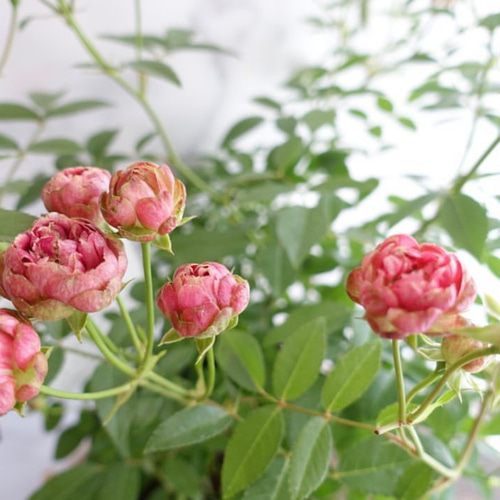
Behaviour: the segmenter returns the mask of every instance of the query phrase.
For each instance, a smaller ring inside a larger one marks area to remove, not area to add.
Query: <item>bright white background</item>
[[[178,73],[183,83],[182,90],[158,81],[151,83],[152,98],[177,150],[184,159],[209,151],[219,142],[227,128],[239,118],[255,112],[258,108],[251,104],[251,97],[273,94],[292,71],[306,64],[323,61],[326,53],[325,38],[317,36],[302,20],[317,8],[313,0],[143,0],[143,25],[145,34],[159,34],[169,27],[194,28],[200,42],[214,43],[234,51],[237,57],[208,53],[185,53],[174,56],[170,63]],[[35,0],[21,0],[21,17],[41,16],[26,27],[16,39],[10,61],[0,80],[0,102],[10,101],[23,102],[29,92],[66,90],[68,100],[103,98],[113,101],[116,107],[55,122],[50,129],[50,136],[81,134],[82,140],[103,127],[123,129],[116,145],[129,152],[138,137],[152,129],[140,109],[113,83],[89,70],[74,69],[76,64],[88,61],[86,54],[64,23],[50,15],[45,7]],[[444,186],[457,169],[471,124],[467,113],[419,117],[408,108],[408,115],[416,119],[420,129],[416,134],[395,129],[391,142],[397,147],[383,153],[354,157],[350,168],[358,178],[375,175],[386,178],[386,190],[403,195],[400,175],[405,172],[429,175],[437,186]],[[32,414],[22,419],[11,412],[0,420],[0,500],[24,500],[48,476],[64,464],[55,464],[52,459],[56,435],[43,433],[41,417]],[[132,52],[116,44],[103,40],[99,35],[132,33],[134,26],[134,8],[132,0],[88,0],[79,2],[78,21],[112,63],[132,58]],[[58,377],[53,386],[69,390],[91,370],[77,357],[69,357],[64,377]],[[470,165],[492,141],[498,131],[486,126],[480,129],[466,164]],[[0,132],[12,135],[22,144],[28,140],[30,129],[24,125],[0,123]],[[412,79],[419,80],[421,75],[409,73],[400,75],[401,80],[393,82],[391,97],[401,100]],[[29,179],[31,172],[52,169],[42,156],[28,161],[18,176]],[[4,42],[9,14],[9,3],[5,0],[0,3],[0,48]],[[365,40],[368,47],[390,33],[391,26],[381,25]],[[479,279],[482,290],[494,294],[498,284],[480,271]],[[445,23],[429,34],[428,44],[440,42],[448,35]],[[486,14],[493,11],[493,0],[476,0],[477,8]],[[484,168],[495,171],[500,161],[500,154],[494,153]],[[480,40],[471,40],[469,57],[473,60]],[[358,134],[354,128],[349,131],[353,145]],[[496,181],[489,188],[500,195]],[[68,417],[69,421],[77,416],[76,408]],[[379,4],[389,4],[389,0],[375,0]],[[75,462],[79,456],[71,456],[70,463]],[[5,171],[0,169],[0,183]]]

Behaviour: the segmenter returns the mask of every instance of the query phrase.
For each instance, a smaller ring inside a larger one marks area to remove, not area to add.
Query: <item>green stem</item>
[[[397,386],[398,392],[398,416],[400,424],[404,425],[406,421],[406,399],[404,385],[404,381],[401,360],[399,344],[399,340],[392,340],[392,348],[394,363],[394,367],[396,375]]]
[[[169,390],[183,396],[187,396],[189,392],[188,390],[164,378],[158,374],[154,372],[148,372],[143,376],[147,379],[159,385],[160,385]]]
[[[144,351],[142,344],[138,336],[137,331],[134,324],[131,319],[130,315],[122,300],[120,296],[117,296],[116,300],[117,300],[123,320],[124,320],[130,335],[132,341],[137,352],[141,355]]]
[[[215,365],[214,352],[212,348],[208,350],[206,357],[208,368],[208,372],[206,388],[204,399],[208,398],[212,393],[214,388],[215,382]]]
[[[77,393],[60,390],[48,387],[49,386],[42,385],[39,392],[47,396],[52,396],[65,399],[82,400],[94,400],[107,398],[121,394],[133,388],[136,383],[129,382],[120,386],[105,390],[85,393]]]
[[[157,133],[162,143],[171,164],[175,168],[194,185],[211,196],[216,202],[225,203],[226,199],[216,191],[184,163],[179,159],[167,134],[158,116],[149,102],[141,92],[136,90],[125,80],[120,76],[116,69],[108,64],[79,27],[70,9],[64,0],[57,0],[61,14],[87,51],[92,57],[99,67],[123,89],[140,104],[153,123]]]
[[[98,348],[108,361],[120,371],[130,376],[136,377],[136,371],[126,364],[111,351],[108,346],[103,339],[103,336],[94,325],[91,321],[87,321],[86,328],[90,336],[95,343]]]
[[[474,176],[476,172],[482,164],[486,159],[498,145],[500,142],[500,134],[492,143],[475,163],[467,173],[457,179],[453,186],[452,191],[458,193],[467,182]]]
[[[146,297],[147,322],[146,335],[147,340],[146,349],[142,364],[143,367],[146,367],[153,354],[155,317],[154,306],[154,302],[153,285],[151,267],[151,257],[150,253],[151,245],[148,241],[147,243],[141,243],[142,253],[142,257],[144,277],[145,281]]]
[[[450,366],[444,373],[441,379],[424,401],[419,408],[412,412],[407,418],[407,423],[410,424],[416,420],[428,407],[434,400],[452,375],[454,373],[464,365],[475,359],[486,356],[496,354],[498,353],[498,347],[492,346],[487,348],[481,349],[468,354]]]
[[[164,387],[161,387],[155,384],[148,380],[143,379],[139,379],[138,384],[143,387],[151,391],[162,395],[166,397],[180,402],[186,404],[188,402],[187,398],[180,395],[176,393],[171,391]]]
[[[11,16],[7,33],[7,36],[2,54],[0,58],[0,77],[1,77],[12,49],[14,39],[16,32],[17,23],[18,15],[18,4],[12,4]]]
[[[136,39],[137,57],[137,61],[142,59],[143,44],[142,21],[141,0],[135,0],[134,5],[134,9],[136,25]],[[139,73],[139,93],[141,96],[145,96],[146,86],[146,77],[144,73]]]
[[[442,372],[440,371],[434,371],[425,379],[419,383],[415,385],[413,389],[407,394],[406,401],[407,406],[411,401],[419,392],[427,387],[432,384],[435,380],[441,376]]]

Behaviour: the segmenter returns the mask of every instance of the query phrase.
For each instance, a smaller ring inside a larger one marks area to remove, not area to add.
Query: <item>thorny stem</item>
[[[158,116],[149,102],[142,93],[134,88],[125,80],[121,76],[116,69],[108,64],[86,36],[77,23],[70,9],[65,0],[57,0],[59,7],[59,12],[66,21],[69,26],[100,68],[124,90],[140,104],[153,123],[169,159],[170,164],[174,167],[194,185],[211,196],[212,199],[221,203],[225,203],[226,199],[194,172],[178,157],[172,144]]]

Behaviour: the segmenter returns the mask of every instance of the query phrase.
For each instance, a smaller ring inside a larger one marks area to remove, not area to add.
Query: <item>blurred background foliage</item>
[[[422,498],[437,478],[432,469],[367,430],[334,423],[325,427],[305,412],[284,411],[284,424],[275,419],[259,388],[281,388],[273,369],[289,338],[321,362],[321,373],[303,390],[289,396],[296,406],[313,410],[319,408],[325,375],[347,354],[354,352],[347,364],[366,369],[356,382],[369,388],[356,395],[338,410],[338,416],[375,425],[380,413],[397,399],[389,349],[382,349],[380,369],[367,358],[366,344],[373,336],[345,294],[344,278],[383,237],[402,231],[462,252],[500,278],[498,203],[497,168],[481,170],[500,141],[498,45],[500,14],[480,15],[473,2],[400,0],[378,3],[370,0],[318,1],[318,16],[303,20],[325,35],[330,51],[322,64],[300,68],[272,95],[255,96],[256,111],[231,126],[216,149],[183,162],[148,97],[149,79],[161,79],[165,85],[182,85],[170,56],[192,50],[232,54],[232,49],[206,43],[190,30],[171,26],[162,34],[134,32],[106,36],[106,41],[130,48],[129,60],[110,63],[79,27],[73,1],[40,1],[67,24],[89,53],[89,60],[74,71],[97,70],[125,90],[150,119],[151,125],[127,150],[114,146],[120,130],[97,123],[92,135],[52,135],[51,124],[113,105],[112,95],[98,95],[75,101],[63,93],[52,93],[36,88],[21,102],[0,102],[0,161],[6,175],[0,193],[4,207],[28,212],[39,200],[42,185],[60,168],[88,164],[113,171],[138,160],[170,164],[189,190],[186,214],[198,216],[172,234],[174,254],[154,253],[154,278],[157,290],[179,264],[213,260],[222,262],[250,281],[252,301],[235,331],[223,335],[216,343],[217,378],[214,400],[239,420],[253,411],[251,427],[266,422],[273,430],[266,438],[273,462],[250,488],[238,475],[226,489],[228,496],[245,499],[291,498],[283,485],[291,460],[295,469],[297,498],[339,498],[356,499]],[[47,430],[61,433],[54,456],[62,460],[86,442],[85,460],[47,482],[31,499],[107,498],[111,494],[120,499],[221,499],[221,467],[225,454],[243,454],[248,443],[242,438],[227,447],[234,419],[203,406],[185,425],[205,425],[205,437],[177,431],[180,404],[140,389],[126,401],[102,401],[82,406],[80,419],[68,428],[60,424],[66,405],[41,397],[32,406],[45,414]],[[463,158],[452,170],[449,185],[442,187],[419,171],[392,171],[393,176],[409,189],[390,192],[372,162],[395,143],[393,138],[417,132],[422,116],[444,114],[469,123],[469,139],[456,145]],[[459,458],[478,403],[477,391],[469,390],[438,407],[426,421],[422,438],[429,453],[451,467]],[[474,485],[475,495],[493,499],[498,482],[498,451],[482,438],[463,473]],[[182,343],[171,346],[159,365],[159,372],[188,387],[196,378],[194,345]],[[39,326],[45,345],[53,345],[49,382],[63,365],[69,328],[61,321]],[[404,351],[406,383],[411,388],[429,374],[434,366],[408,349]],[[132,346],[120,315],[108,310],[109,337],[125,356]],[[106,364],[99,364],[86,387],[94,391],[122,383],[121,376]],[[137,324],[144,323],[143,281],[136,279],[128,285],[130,312]],[[22,174],[25,158],[41,155],[54,169],[28,178]],[[487,123],[493,139],[487,149],[475,158],[470,154],[482,123]],[[29,222],[8,212],[12,225],[5,225],[0,240],[6,244]],[[22,3],[12,2],[13,24],[27,31],[34,19],[22,19]],[[329,471],[317,472],[315,464],[293,462],[293,456],[305,455],[312,450]],[[442,25],[451,33],[445,44],[429,44],[429,32]],[[33,135],[21,145],[8,125],[20,121]],[[481,429],[481,438],[500,433],[500,418],[496,414]],[[434,498],[462,498],[452,485]],[[326,338],[325,350],[315,353],[310,340]],[[154,431],[160,444],[148,444]],[[308,378],[310,368],[298,376]]]

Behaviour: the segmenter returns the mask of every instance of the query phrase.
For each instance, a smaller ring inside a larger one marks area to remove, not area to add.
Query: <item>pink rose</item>
[[[130,165],[126,170],[116,172],[111,179],[109,192],[101,196],[100,206],[105,220],[112,226],[116,228],[123,237],[136,241],[146,242],[154,240],[158,235],[166,235],[181,223],[185,205],[186,193],[184,184],[174,177],[168,165],[159,166],[152,163],[140,162]]]
[[[5,309],[0,309],[0,416],[5,414],[14,407],[17,402],[25,402],[37,395],[48,371],[46,356],[40,351],[40,339],[28,320],[24,318],[17,312]]]
[[[43,320],[52,320],[64,318],[72,314],[75,309],[82,312],[93,312],[98,311],[109,305],[120,291],[127,264],[127,260],[122,242],[115,238],[108,237],[89,220],[79,219],[71,219],[62,214],[52,213],[35,221],[30,230],[17,236],[13,242],[0,257],[0,294],[11,300],[15,307],[28,315]]]
[[[410,236],[396,235],[388,238],[374,250],[363,258],[361,266],[353,270],[347,278],[347,292],[351,299],[363,306],[366,312],[364,317],[375,332],[382,337],[395,339],[402,338],[415,333],[425,333],[429,335],[443,335],[453,328],[465,326],[466,322],[460,315],[473,302],[476,295],[475,285],[464,269],[456,256],[433,244],[420,244]]]
[[[108,191],[111,175],[108,171],[94,167],[75,167],[65,169],[59,172],[48,181],[43,188],[42,193],[42,199],[48,211],[61,213],[71,218],[83,218],[88,219],[98,225],[102,224],[104,220],[101,214],[99,206],[99,199],[102,193]]]
[[[488,344],[482,342],[465,336],[452,334],[445,337],[442,342],[441,349],[443,356],[447,364],[450,365],[454,364],[466,355],[478,350],[483,349],[488,347]],[[461,369],[472,373],[476,373],[481,371],[488,365],[491,358],[487,357],[480,357],[462,366]]]
[[[178,268],[174,274],[172,281],[165,284],[158,293],[157,300],[158,306],[162,312],[170,321],[174,329],[183,337],[207,337],[216,335],[231,327],[235,324],[238,315],[247,307],[249,300],[249,287],[247,281],[236,275],[231,274],[225,266],[214,262],[208,262],[200,264],[186,264]]]

